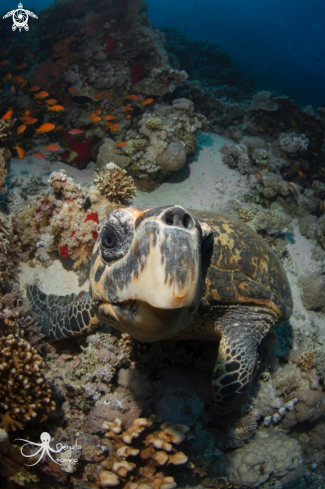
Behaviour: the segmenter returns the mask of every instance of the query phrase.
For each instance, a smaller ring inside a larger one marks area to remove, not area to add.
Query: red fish
[[[122,148],[128,145],[127,144],[126,142],[120,142],[116,144],[115,143],[115,147],[120,148]]]
[[[119,131],[120,128],[118,124],[113,124],[115,125],[111,125],[109,129],[110,129],[110,131],[114,132]]]
[[[22,69],[26,67],[28,65],[26,64],[28,63],[24,62],[22,63],[17,66],[16,65],[16,70]]]
[[[124,97],[127,99],[135,100],[139,98],[139,96],[132,94],[131,95]]]
[[[68,90],[71,94],[78,95],[79,95],[77,91],[76,90],[72,88],[68,88]]]
[[[8,64],[8,61],[6,60],[4,60],[0,62],[0,66],[4,66],[4,65]]]
[[[30,88],[29,91],[34,92],[40,90],[40,87],[38,86],[34,86]]]
[[[129,111],[133,111],[133,108],[129,107],[130,106],[125,106],[122,111],[124,112]]]
[[[5,75],[4,79],[3,77],[3,82],[7,82],[7,81],[11,80],[12,76],[9,72],[7,75]]]

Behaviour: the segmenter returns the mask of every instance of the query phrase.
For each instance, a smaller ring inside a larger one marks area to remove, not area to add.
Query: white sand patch
[[[171,174],[167,181],[163,183],[160,187],[151,193],[142,192],[137,189],[137,196],[133,201],[134,205],[152,206],[174,204],[178,204],[190,209],[195,209],[209,211],[222,211],[231,201],[238,200],[242,200],[242,196],[250,190],[248,180],[236,171],[231,169],[222,162],[222,156],[220,152],[221,146],[232,141],[224,137],[217,134],[204,132],[199,135],[197,139],[197,147],[195,155],[184,168],[177,172]]]
[[[35,267],[31,267],[24,263],[20,264],[19,269],[19,278],[22,289],[25,291],[26,285],[32,284],[36,284],[41,290],[47,294],[66,295],[73,293],[78,294],[81,290],[88,291],[89,287],[89,280],[87,279],[80,285],[80,275],[75,270],[64,267],[62,262],[59,258],[52,263],[52,265],[47,268],[38,263]]]

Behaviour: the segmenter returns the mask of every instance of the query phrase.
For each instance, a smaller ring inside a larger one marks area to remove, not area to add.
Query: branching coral
[[[96,473],[92,472],[92,480],[102,487],[117,486],[123,481],[125,489],[175,489],[177,485],[173,477],[164,475],[161,471],[162,466],[177,466],[184,465],[188,468],[193,468],[194,464],[188,463],[188,457],[175,447],[194,436],[189,431],[189,427],[184,425],[174,425],[168,422],[162,423],[159,430],[154,430],[156,424],[162,420],[158,416],[152,415],[148,418],[136,418],[128,429],[124,430],[120,419],[116,418],[112,421],[103,422],[103,427],[109,431],[104,435],[111,440],[114,453],[101,462],[99,469]],[[148,430],[152,431],[146,436],[141,436]],[[84,481],[87,476],[87,466],[84,473]],[[134,463],[127,461],[131,456]]]
[[[25,424],[38,416],[42,420],[46,419],[48,412],[55,409],[55,402],[50,400],[51,395],[51,391],[44,380],[43,369],[45,365],[42,359],[35,349],[25,340],[10,336],[0,338],[1,351],[0,356],[1,360],[0,367],[1,374],[0,385],[0,408],[1,426],[7,430],[11,430],[22,429]]]
[[[113,163],[108,163],[94,178],[94,182],[97,186],[100,192],[106,196],[111,201],[115,203],[122,203],[136,196],[136,192],[134,182],[132,177],[128,176],[126,170],[123,170]]]

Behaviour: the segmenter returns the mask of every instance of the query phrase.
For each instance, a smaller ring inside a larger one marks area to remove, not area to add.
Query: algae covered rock
[[[158,156],[156,161],[160,168],[166,171],[176,171],[180,169],[185,165],[186,161],[186,152],[184,146],[180,144],[176,143],[170,143],[165,151]]]

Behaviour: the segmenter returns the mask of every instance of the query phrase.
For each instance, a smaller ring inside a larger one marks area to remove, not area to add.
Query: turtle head
[[[131,207],[114,210],[108,217],[102,227],[93,250],[89,294],[93,302],[94,309],[99,319],[139,339],[150,341],[167,338],[184,329],[191,321],[199,305],[203,292],[206,272],[213,249],[212,229],[206,225],[201,225],[194,215],[180,206],[170,205],[145,209]]]

